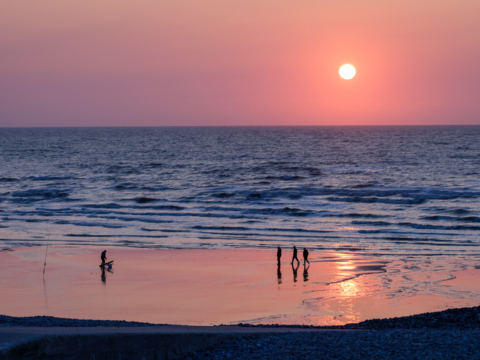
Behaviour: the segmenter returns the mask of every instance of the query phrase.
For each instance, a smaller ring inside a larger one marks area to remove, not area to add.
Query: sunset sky
[[[298,1],[268,0],[137,0],[62,0],[22,1],[0,0],[0,126],[158,126],[181,125],[385,125],[480,124],[480,0],[408,0],[396,1],[374,0],[302,0]],[[337,70],[345,63],[354,64],[357,74],[351,81],[341,79]]]

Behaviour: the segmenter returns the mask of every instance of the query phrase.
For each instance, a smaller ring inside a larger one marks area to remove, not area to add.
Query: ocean
[[[366,256],[467,258],[474,259],[480,256],[480,126],[419,126],[415,127],[174,127],[130,128],[0,128],[0,247],[4,249],[52,244],[154,248],[245,248],[306,247],[314,251],[362,254]]]

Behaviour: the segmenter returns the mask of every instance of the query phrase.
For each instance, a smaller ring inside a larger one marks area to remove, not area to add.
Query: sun
[[[349,64],[345,64],[340,67],[339,72],[340,75],[343,79],[348,80],[352,79],[355,76],[356,72],[355,67]]]

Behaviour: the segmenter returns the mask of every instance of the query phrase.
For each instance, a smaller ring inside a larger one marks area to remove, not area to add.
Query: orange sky
[[[329,1],[229,0],[137,0],[68,0],[16,1],[0,0],[0,126],[139,126],[188,125],[378,125],[427,124],[480,124],[480,2],[476,0]],[[338,69],[343,63],[352,63],[357,69],[357,77],[348,81],[339,78]]]

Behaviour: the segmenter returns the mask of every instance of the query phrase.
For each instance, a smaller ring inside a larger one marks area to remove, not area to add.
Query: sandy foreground
[[[480,271],[474,268],[447,274],[422,272],[438,290],[433,293],[430,288],[406,289],[406,273],[401,276],[400,263],[343,254],[311,254],[311,267],[289,265],[291,254],[284,250],[280,272],[277,266],[275,250],[162,250],[119,248],[107,248],[107,260],[114,260],[113,269],[104,272],[99,268],[101,248],[88,247],[49,247],[45,275],[43,279],[45,247],[33,247],[0,252],[0,313],[12,316],[44,315],[69,318],[137,321],[161,324],[209,325],[244,323],[330,325],[337,325],[369,319],[403,316],[455,307],[476,306],[480,304],[480,297],[473,296],[480,291]]]

